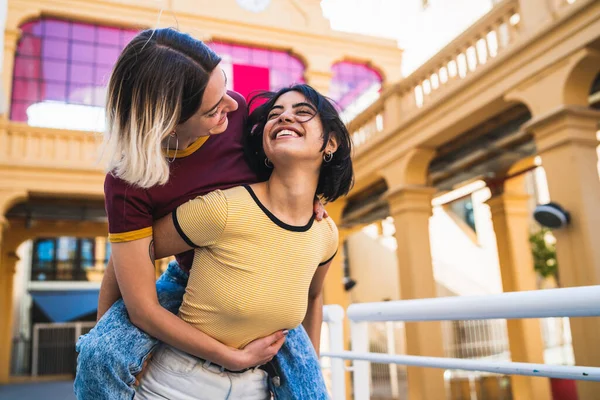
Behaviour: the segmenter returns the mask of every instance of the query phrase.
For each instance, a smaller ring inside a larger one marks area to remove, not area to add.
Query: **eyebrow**
[[[203,114],[204,115],[205,115],[209,114],[219,106],[223,100],[224,96],[222,96],[220,100],[219,100],[217,104]],[[227,85],[228,81],[227,76],[223,70],[222,70],[225,80],[225,87],[227,87]]]
[[[300,102],[302,103],[297,103],[292,105],[292,108],[297,108],[305,106],[310,108],[315,112],[317,112],[316,108],[311,104],[306,102]],[[280,105],[274,105],[269,112],[274,110],[275,109],[284,109],[284,107]]]

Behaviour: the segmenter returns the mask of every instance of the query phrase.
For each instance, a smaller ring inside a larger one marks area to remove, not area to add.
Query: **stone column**
[[[542,164],[545,170],[551,199],[570,212],[571,222],[566,228],[555,230],[560,287],[600,285],[600,182],[597,169],[598,158],[596,149],[599,144],[596,135],[600,118],[600,112],[581,106],[562,106],[554,111],[530,121],[524,128],[533,133]],[[600,318],[570,318],[576,365],[600,367],[600,350],[597,335],[600,330]],[[577,385],[580,400],[597,399],[600,392],[600,383],[578,381]]]
[[[422,186],[407,186],[401,188],[391,189],[386,196],[390,206],[390,213],[394,220],[396,229],[397,251],[400,285],[400,299],[436,298],[436,284],[434,279],[430,245],[429,224],[429,219],[432,213],[431,199],[436,189]],[[441,322],[418,322],[405,324],[407,354],[414,355],[440,357],[444,356]],[[446,394],[443,373],[441,369],[413,367],[408,367],[408,391],[410,400],[446,399]]]
[[[529,241],[530,211],[528,204],[530,196],[525,192],[524,176],[520,175],[510,180],[510,190],[507,183],[503,189],[499,189],[487,202],[490,208],[496,238],[502,282],[504,292],[532,290],[537,290],[536,274],[533,265],[533,260]],[[539,319],[513,319],[507,321],[509,344],[512,361],[535,363],[544,363],[544,346]],[[551,400],[551,395],[549,382],[548,378],[541,378],[513,375],[511,378],[514,400],[524,399]]]

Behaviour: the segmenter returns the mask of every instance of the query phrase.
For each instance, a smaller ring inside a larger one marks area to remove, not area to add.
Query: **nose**
[[[279,117],[279,122],[283,122],[290,123],[294,122],[292,115],[289,112],[285,111],[286,112],[282,112]]]
[[[227,94],[225,96],[226,105],[224,108],[226,112],[231,112],[237,110],[238,106],[238,105],[237,101]]]

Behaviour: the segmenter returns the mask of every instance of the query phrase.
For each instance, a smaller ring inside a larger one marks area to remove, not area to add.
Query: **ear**
[[[333,131],[330,135],[327,145],[325,149],[325,153],[334,153],[336,152],[338,147],[338,143],[337,139],[334,134]]]

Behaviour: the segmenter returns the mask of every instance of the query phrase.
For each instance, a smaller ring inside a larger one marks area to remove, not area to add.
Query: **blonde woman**
[[[247,107],[241,95],[226,90],[226,76],[219,66],[220,58],[202,42],[173,29],[155,29],[141,32],[126,46],[115,65],[109,84],[107,98],[107,150],[111,157],[105,183],[105,197],[112,253],[100,292],[98,313],[100,318],[95,328],[78,341],[78,368],[74,388],[78,399],[133,399],[135,377],[141,370],[144,362],[160,341],[191,354],[234,369],[265,363],[278,353],[285,340],[282,330],[252,342],[243,349],[233,349],[208,336],[175,316],[181,303],[193,257],[193,252],[182,252],[155,284],[152,226],[154,220],[166,215],[188,200],[215,190],[255,182],[257,177],[244,160],[242,144],[243,123],[247,115]],[[299,330],[287,336],[301,348],[311,345],[305,331]],[[132,272],[136,275],[133,284],[122,283],[123,277]],[[311,369],[318,371],[318,359],[310,360]],[[287,391],[285,378],[281,386],[273,390]],[[288,376],[293,377],[295,372],[287,368]],[[292,357],[295,347],[285,353]],[[278,364],[287,365],[285,358]]]

